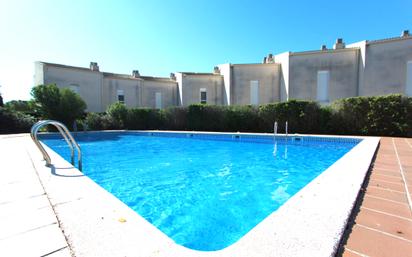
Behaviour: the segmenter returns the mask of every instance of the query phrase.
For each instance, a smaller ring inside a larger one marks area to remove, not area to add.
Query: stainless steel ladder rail
[[[78,157],[78,169],[82,172],[82,155],[80,147],[75,140],[65,125],[60,122],[53,120],[42,120],[33,125],[31,129],[31,137],[34,142],[41,152],[45,161],[47,166],[51,166],[51,159],[49,155],[39,141],[37,134],[40,129],[44,126],[48,125],[52,125],[56,127],[61,135],[62,135],[64,139],[69,146],[71,151],[71,162],[74,166],[74,148],[76,148]]]
[[[35,142],[37,146],[39,142],[38,139],[36,142],[37,136],[37,132],[43,125],[47,125],[46,123],[50,120],[42,120],[44,121],[40,121],[33,126],[31,132],[32,132],[31,135],[32,138]],[[68,145],[69,145],[71,152],[71,164],[74,165],[74,150],[73,146],[71,142],[66,135],[66,134],[60,126],[56,126],[60,133],[63,137]],[[45,152],[46,156],[50,156],[46,153],[48,152]],[[51,158],[44,158],[46,160]]]

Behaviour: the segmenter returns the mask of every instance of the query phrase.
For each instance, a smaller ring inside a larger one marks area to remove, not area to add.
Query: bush
[[[125,128],[135,130],[160,129],[159,128],[161,127],[162,123],[162,116],[161,112],[157,109],[143,108],[132,108],[127,111],[125,124]]]
[[[399,95],[387,95],[389,96],[369,97],[369,104],[370,108],[367,117],[367,131],[369,135],[382,135],[393,136],[402,135],[406,136],[408,129],[408,122],[407,118],[408,114],[408,99]]]
[[[199,104],[198,104],[188,106],[187,124],[189,130],[204,131],[223,131],[224,118],[225,116],[224,111],[225,107],[220,106]]]
[[[341,134],[389,136],[407,136],[412,134],[411,116],[412,98],[408,98],[398,94],[392,95],[368,97],[356,97],[343,99],[336,101],[333,105],[334,112],[332,120],[333,128],[331,133]]]
[[[105,114],[93,113],[88,113],[84,121],[83,122],[83,127],[86,123],[88,130],[105,130],[118,129],[118,126],[114,120],[109,116]]]
[[[329,106],[320,106],[317,102],[292,100],[280,103],[274,103],[258,106],[217,106],[196,104],[185,107],[173,107],[162,110],[143,108],[137,108],[127,109],[123,104],[115,104],[109,107],[107,114],[99,114],[89,113],[86,118],[89,128],[94,130],[127,128],[128,129],[158,129],[181,130],[247,132],[262,132],[273,133],[274,120],[278,121],[278,132],[282,134],[285,130],[285,122],[288,121],[288,133],[333,134],[373,135],[402,136],[412,136],[412,98],[399,95],[387,95],[389,96],[365,97],[356,97],[338,100]]]
[[[33,88],[31,93],[34,99],[33,102],[33,107],[35,111],[39,114],[41,118],[45,119],[49,119],[61,121],[71,129],[74,121],[82,117],[86,108],[86,104],[80,97],[80,96],[69,89],[60,89],[54,84],[50,84],[48,85],[40,85]]]
[[[258,125],[259,123],[259,117],[258,108],[253,106],[248,105],[246,106],[236,106],[220,107],[224,110],[223,130],[226,131],[238,132],[236,131],[245,132],[250,132],[259,131],[260,129]]]
[[[29,133],[31,127],[36,121],[34,118],[28,115],[18,112],[13,112],[5,108],[1,107],[0,108],[0,134],[15,133]]]
[[[188,130],[187,119],[188,121],[187,115],[188,117],[188,108],[186,107],[169,107],[169,108],[162,110],[163,123],[161,128],[163,129],[172,130]]]
[[[367,114],[370,108],[369,97],[353,97],[351,98],[342,99],[335,101],[332,105],[332,109],[333,113],[332,120],[332,131],[338,134],[358,134],[365,135],[368,133],[367,124]]]
[[[124,129],[128,113],[127,107],[122,103],[118,102],[111,104],[107,109],[106,113],[116,124],[117,129]]]
[[[285,123],[288,122],[288,133],[321,133],[321,131],[325,130],[326,124],[322,124],[321,107],[316,102],[306,101],[291,100],[286,102],[263,105],[259,107],[259,115],[263,132],[273,132],[274,121],[278,121],[278,132],[285,132]]]
[[[6,108],[11,111],[18,112],[20,112],[31,115],[35,115],[34,102],[32,101],[14,100],[8,102],[3,106]]]

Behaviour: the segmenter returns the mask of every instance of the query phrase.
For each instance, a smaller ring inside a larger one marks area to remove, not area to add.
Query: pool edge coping
[[[265,243],[274,231],[268,228],[274,225],[284,223],[279,221],[283,219],[290,222],[291,215],[300,215],[290,209],[300,209],[293,205],[297,203],[301,203],[302,194],[317,194],[320,184],[324,186],[329,181],[331,174],[336,173],[336,168],[341,169],[342,163],[347,161],[346,155],[354,151],[351,155],[353,157],[362,153],[368,155],[364,158],[364,162],[358,170],[352,173],[357,173],[356,180],[351,182],[351,196],[345,199],[344,209],[339,217],[345,217],[344,221],[334,225],[337,229],[334,233],[335,236],[323,238],[322,243],[311,249],[311,253],[316,253],[317,256],[333,256],[338,249],[339,243],[356,200],[357,196],[376,150],[379,143],[379,137],[342,136],[345,138],[353,138],[364,139],[348,153],[333,165],[312,181],[291,198],[280,208],[265,219],[249,232],[242,237],[239,241],[228,247],[218,251],[205,252],[192,250],[170,242],[170,239],[165,235],[163,235],[169,239],[162,243],[160,249],[167,249],[167,252],[156,252],[156,256],[230,256],[234,254],[237,256],[283,256],[291,255],[296,256],[302,256],[298,250],[294,245],[298,244],[307,249],[307,245],[301,239],[297,239],[289,234],[289,237],[294,238],[289,242],[285,242],[276,245],[279,235],[275,236],[275,240],[270,239],[270,246]],[[49,153],[51,152],[54,165],[68,165],[68,163],[53,151],[46,146]],[[273,134],[251,133],[238,133],[223,133],[226,134],[238,135],[240,134],[273,136]],[[176,131],[143,130],[134,130],[138,132],[171,132],[176,133]],[[324,137],[333,137],[338,138],[341,136],[319,135],[305,135],[299,134],[299,136]],[[117,202],[124,207],[119,207],[119,209],[131,209],[119,201]],[[193,131],[179,131],[179,133],[200,133]],[[207,134],[223,134],[218,132],[199,132]],[[355,150],[361,144],[366,146],[362,147],[360,152]],[[295,253],[291,254],[291,247],[295,249]],[[266,245],[265,249],[260,248],[261,244]],[[168,247],[175,247],[176,249],[165,248],[165,244]],[[290,227],[289,232],[296,230]],[[312,200],[319,200],[319,198],[312,198]],[[261,231],[261,235],[254,231]],[[280,238],[284,240],[284,236],[280,235]],[[306,256],[309,256],[308,252],[304,252]],[[111,196],[108,192],[101,188],[105,192]],[[90,179],[93,184],[98,185]],[[110,131],[113,132],[123,132],[121,131]],[[173,252],[175,255],[168,255]],[[326,239],[329,243],[324,243]]]

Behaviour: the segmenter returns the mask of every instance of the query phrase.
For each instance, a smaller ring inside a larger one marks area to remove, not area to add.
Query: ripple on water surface
[[[76,139],[82,147],[84,173],[105,189],[110,192],[170,237],[177,243],[192,249],[207,251],[222,249],[234,243],[265,218],[278,208],[292,196],[351,149],[356,143],[339,143],[321,142],[301,144],[278,142],[259,143],[232,141],[219,141],[202,139],[146,136],[130,133],[89,133],[76,135]],[[69,153],[64,141],[51,137],[42,140],[69,161]]]

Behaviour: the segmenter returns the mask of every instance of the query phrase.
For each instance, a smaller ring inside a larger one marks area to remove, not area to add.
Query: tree
[[[17,100],[12,100],[4,104],[4,107],[10,110],[11,111],[20,112],[28,114],[32,114],[34,112],[33,108],[32,104],[33,105],[31,101]]]
[[[60,117],[61,121],[62,121],[69,126],[72,126],[73,122],[77,119],[81,118],[83,115],[87,106],[86,105],[86,104],[79,95],[75,93],[71,90],[67,88],[59,90],[61,95],[59,108],[60,112]]]
[[[69,89],[60,89],[54,84],[47,85],[40,85],[32,88],[31,94],[34,99],[34,108],[42,118],[47,119],[51,119],[60,121],[70,127],[76,119],[81,118],[86,108],[86,103],[82,100],[80,96]]]
[[[0,94],[0,107],[3,107],[4,106],[3,99],[1,93]],[[1,88],[1,84],[0,86]]]

